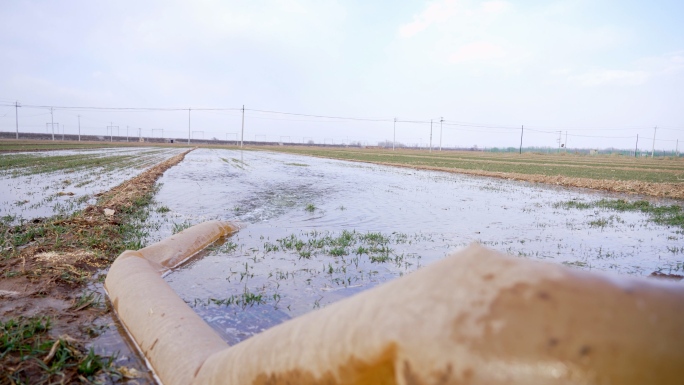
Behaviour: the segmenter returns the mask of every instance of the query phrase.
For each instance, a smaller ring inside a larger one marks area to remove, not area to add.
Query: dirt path
[[[22,382],[26,383],[49,382],[91,382],[95,380],[109,382],[124,377],[137,377],[141,369],[106,367],[106,357],[100,357],[97,371],[82,369],[93,358],[83,346],[101,332],[96,325],[97,321],[111,320],[110,308],[97,290],[105,276],[99,274],[126,248],[125,238],[132,219],[143,211],[153,197],[157,180],[165,171],[183,160],[189,150],[154,166],[136,177],[125,182],[100,196],[97,203],[70,217],[60,218],[36,219],[21,226],[2,226],[3,236],[12,245],[3,249],[0,261],[0,331],[2,350],[10,352],[0,359],[0,384]],[[29,359],[21,358],[26,352],[13,352],[12,347],[20,343],[14,340],[6,342],[27,328],[35,331],[25,343],[36,348]],[[71,358],[55,370],[55,356]],[[32,326],[48,317],[49,325],[40,329]],[[47,352],[39,347],[50,348]]]

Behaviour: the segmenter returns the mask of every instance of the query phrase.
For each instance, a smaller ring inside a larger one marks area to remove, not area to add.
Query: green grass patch
[[[16,258],[23,248],[33,246],[45,250],[63,252],[83,251],[93,256],[87,264],[78,264],[72,267],[59,268],[55,273],[58,280],[66,283],[78,285],[85,283],[95,270],[108,266],[124,249],[136,250],[145,246],[145,239],[149,234],[145,223],[149,215],[152,199],[158,188],[156,186],[143,195],[138,197],[120,208],[116,215],[117,221],[91,222],[81,217],[82,213],[78,211],[70,216],[60,215],[34,222],[11,225],[4,222],[0,223],[0,247],[9,251],[2,253],[2,258]],[[43,268],[21,272],[30,276],[41,277],[47,273]],[[190,226],[184,223],[178,226]]]
[[[391,261],[399,262],[401,257],[393,255],[393,250],[388,246],[392,243],[404,243],[404,234],[388,235],[377,232],[360,233],[355,231],[344,230],[340,233],[321,233],[313,231],[300,238],[294,234],[277,240],[279,246],[282,251],[295,251],[302,258],[308,259],[317,254],[321,254],[340,257],[352,254],[359,256],[364,255],[373,263],[381,263]],[[264,248],[264,252],[272,251],[272,245],[266,241]]]
[[[66,335],[56,339],[47,334],[51,326],[49,318],[41,317],[23,318],[0,321],[0,383],[17,384],[40,383],[59,383],[88,382],[105,379],[112,381],[122,379],[122,375],[113,366],[114,357],[104,357],[94,353],[93,349],[87,350],[80,344]]]
[[[594,207],[589,203],[572,200],[571,201],[559,202],[555,203],[553,206],[554,208],[575,209],[588,209]]]
[[[172,234],[176,234],[194,225],[190,222],[186,220],[186,221],[179,223],[174,222],[172,225]]]
[[[188,147],[183,145],[175,144],[148,142],[141,143],[132,141],[134,138],[131,136],[131,142],[117,142],[69,141],[35,140],[0,140],[0,152],[10,153],[15,152],[44,151],[67,150],[101,149],[102,148],[123,148],[146,147],[171,148]]]
[[[166,206],[159,206],[156,211],[159,213],[165,213],[170,212],[170,208],[169,208]]]
[[[648,215],[650,220],[661,225],[684,228],[684,207],[677,205],[654,205],[645,200],[629,201],[622,199],[604,199],[594,202],[581,202],[575,201],[559,202],[553,205],[557,208],[586,210],[592,208],[597,208],[617,211],[620,212],[640,212]],[[602,227],[598,222],[597,226]]]
[[[242,294],[236,295],[232,295],[226,298],[219,299],[215,298],[211,298],[206,301],[202,301],[198,299],[195,300],[194,305],[202,305],[206,306],[212,304],[222,306],[238,306],[243,309],[257,305],[262,305],[267,303],[267,300],[263,294],[252,293],[246,287]]]
[[[681,183],[684,179],[684,163],[679,160],[660,159],[656,160],[625,157],[566,155],[550,154],[546,155],[530,154],[517,155],[496,153],[452,151],[430,152],[418,150],[408,150],[392,151],[381,149],[350,149],[280,147],[268,149],[274,151],[346,160],[351,160],[375,163],[390,163],[408,166],[423,167],[437,167],[446,169],[527,174],[533,175],[556,176],[608,180]]]

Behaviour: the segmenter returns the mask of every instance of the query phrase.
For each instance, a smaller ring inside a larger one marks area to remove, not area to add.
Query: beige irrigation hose
[[[105,287],[117,315],[163,384],[190,384],[201,366],[209,355],[229,347],[170,287],[162,278],[162,274],[186,260],[220,238],[237,231],[237,227],[225,222],[211,221],[194,226],[156,244],[137,251],[127,251],[121,254],[111,266],[105,282]]]
[[[274,327],[230,348],[180,300],[173,302],[173,294],[159,277],[158,267],[144,263],[145,249],[135,256],[125,253],[119,259],[138,261],[125,273],[118,272],[119,260],[112,266],[106,284],[117,312],[165,384],[403,384],[681,384],[684,380],[684,288],[682,284],[577,271],[562,266],[509,257],[476,245],[411,274]],[[145,275],[138,278],[130,277],[134,271]]]

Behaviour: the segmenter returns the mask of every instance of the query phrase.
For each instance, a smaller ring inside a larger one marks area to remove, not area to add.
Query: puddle
[[[211,219],[238,221],[244,226],[240,232],[209,252],[166,277],[169,285],[230,343],[236,343],[269,327],[415,270],[473,242],[516,256],[565,264],[576,268],[614,272],[618,274],[647,275],[654,271],[682,273],[684,257],[682,228],[659,226],[642,213],[601,210],[568,210],[553,205],[568,200],[590,201],[626,197],[608,193],[428,171],[422,171],[265,152],[198,149],[187,155],[184,162],[166,172],[160,180],[163,184],[156,198],[156,209],[150,217],[146,243],[155,242],[194,224]]]
[[[15,158],[17,166],[0,171],[0,216],[5,223],[13,224],[40,217],[49,217],[57,214],[68,215],[95,202],[96,194],[107,191],[128,179],[136,176],[157,163],[181,152],[183,149],[128,148],[122,149],[70,150],[59,151],[24,153],[0,154],[0,161],[10,162]],[[46,159],[39,167],[22,167],[21,158],[36,159]]]

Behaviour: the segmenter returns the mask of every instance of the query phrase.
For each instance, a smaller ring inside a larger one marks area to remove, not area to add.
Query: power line
[[[210,107],[191,109],[195,111],[204,111],[224,115],[233,115],[242,114],[244,119],[244,112],[249,111],[256,114],[249,114],[253,119],[276,120],[294,122],[338,123],[345,121],[352,121],[382,123],[393,123],[396,130],[396,123],[425,125],[431,124],[431,120],[402,120],[395,118],[373,118],[300,113],[270,110],[222,107],[220,108]],[[36,104],[22,104],[17,106],[16,102],[11,104],[3,101],[0,106],[20,108],[48,109],[49,112],[31,115],[22,115],[27,118],[52,114],[54,110],[61,110],[70,115],[76,115],[75,113],[81,111],[114,111],[141,112],[160,111],[164,112],[173,111],[186,111],[190,112],[191,108],[173,107],[118,107],[84,106],[52,106]],[[484,131],[501,133],[506,132],[517,132],[519,126],[495,124],[472,123],[468,122],[444,120],[440,117],[440,134],[442,124],[448,127],[458,127],[459,131],[480,132]],[[639,130],[650,129],[650,127],[607,127],[563,127],[573,131],[592,131]],[[627,139],[634,138],[634,135],[624,136],[595,135],[587,135],[571,133],[567,133],[567,136],[589,138],[614,139]],[[561,126],[547,126],[536,128],[528,126],[527,131],[555,135],[558,131],[553,129]],[[296,117],[304,117],[313,119],[295,119],[259,116],[261,114],[280,115]],[[675,131],[684,131],[684,128],[666,127],[657,127],[661,129]],[[671,139],[656,139],[659,141],[676,142]],[[95,119],[91,119],[85,116],[80,116],[87,120],[103,122]],[[32,125],[25,125],[25,127],[32,127]],[[192,135],[188,134],[188,139]]]
[[[289,122],[306,122],[327,123],[343,123],[343,121],[322,121],[318,120],[302,119],[291,119],[275,118],[259,116],[251,115],[245,115],[248,116],[253,119],[266,120],[280,121]]]
[[[189,108],[177,107],[112,107],[90,106],[54,106],[31,104],[22,104],[22,107],[59,110],[80,110],[103,111],[140,111],[144,112],[149,111],[187,111]],[[395,118],[373,118],[310,114],[258,109],[245,109],[245,111],[249,111],[261,113],[308,117],[323,119],[329,119],[359,121],[376,122],[393,122]],[[603,130],[607,131],[614,130],[627,130],[650,129],[651,127],[641,127],[637,126],[625,127],[590,127],[560,126],[543,126],[553,131],[536,130],[540,132],[556,133],[558,129],[576,130],[574,131],[587,130]],[[443,124],[449,126],[484,128],[494,128],[501,129],[518,130],[518,125],[499,125],[454,121],[444,120]],[[202,108],[191,108],[197,111],[212,111],[216,112],[225,111],[231,111],[240,112],[242,108],[218,107],[206,107]],[[397,119],[397,123],[429,124],[431,120],[403,120]],[[684,128],[678,128],[658,127],[661,129],[680,131],[684,131]],[[14,104],[2,103],[0,105],[8,107],[14,107]],[[528,129],[533,130],[529,125]],[[29,115],[28,117],[39,115]]]
[[[346,120],[364,121],[383,122],[392,122],[394,119],[387,119],[367,118],[345,117],[336,116],[318,115],[309,114],[295,113],[275,111],[254,109],[246,109],[245,107],[245,111],[249,111],[265,113],[277,114],[299,116],[311,117],[331,119]]]
[[[84,110],[107,111],[187,111],[189,108],[177,107],[105,107],[83,106],[54,106],[42,105],[22,104],[22,107],[30,108],[62,110]],[[238,108],[192,108],[193,110],[204,111],[224,111],[241,110]],[[13,106],[13,104],[0,104],[0,105]]]
[[[629,136],[606,136],[588,135],[568,134],[566,135],[569,136],[578,137],[597,138],[616,139],[620,139],[627,138],[632,139],[636,136],[633,135]]]

